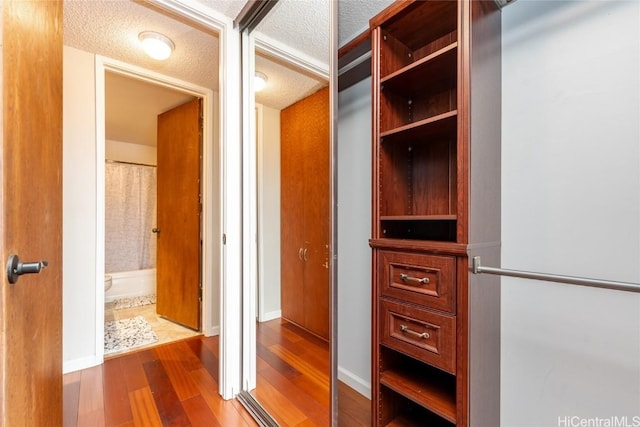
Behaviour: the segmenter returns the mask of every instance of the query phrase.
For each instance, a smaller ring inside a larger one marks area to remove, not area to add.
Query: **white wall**
[[[96,350],[103,342],[97,343],[97,326],[95,319],[101,314],[96,312],[96,289],[101,289],[102,283],[96,284],[97,259],[96,248],[104,243],[96,243],[97,218],[96,213],[97,194],[96,109],[95,55],[64,45],[63,71],[63,281],[63,371],[68,372],[92,366],[103,362],[96,354]],[[205,195],[205,201],[213,228],[206,231],[208,259],[203,260],[211,266],[209,280],[214,288],[206,295],[211,307],[210,324],[204,326],[206,334],[218,334],[220,313],[219,307],[220,293],[219,287],[220,255],[219,251],[220,231],[217,226],[220,222],[218,202],[220,198],[220,180],[218,171],[213,169],[219,164],[218,148],[219,144],[218,95],[215,91],[212,98],[213,108],[213,148],[209,148],[211,168],[205,171],[212,186]]]
[[[338,240],[337,245],[338,261],[338,379],[370,398],[371,367],[371,250],[368,244],[371,228],[371,82],[369,78],[339,93],[338,104],[338,135],[337,140],[338,162]]]
[[[157,148],[153,146],[139,144],[112,140],[105,140],[105,159],[120,161],[153,165],[157,165]]]
[[[636,1],[541,1],[519,0],[503,10],[502,185],[502,263],[503,267],[625,281],[640,282],[640,4]],[[640,416],[640,295],[542,282],[502,278],[502,426],[532,426],[587,425],[563,423],[566,417]],[[581,418],[570,418],[568,422],[580,422]]]
[[[281,317],[281,279],[280,240],[281,236],[280,213],[280,110],[257,104],[258,182],[258,226],[259,240],[258,244],[259,258],[259,275],[260,289],[258,293],[258,321],[265,321]]]
[[[65,46],[63,53],[63,359],[65,372],[101,363],[95,356],[96,343],[95,313],[96,299],[96,153],[94,55]]]

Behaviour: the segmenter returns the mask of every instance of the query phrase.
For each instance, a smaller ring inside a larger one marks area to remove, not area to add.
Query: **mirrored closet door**
[[[330,42],[330,2],[326,0],[307,1],[278,1],[263,18],[243,31],[243,144],[245,227],[244,253],[243,346],[243,391],[238,398],[266,425],[297,425],[302,424],[328,426],[331,422],[331,388],[332,294],[332,166],[329,62]]]

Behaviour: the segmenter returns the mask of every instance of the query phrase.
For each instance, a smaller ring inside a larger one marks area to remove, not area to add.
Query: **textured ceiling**
[[[64,43],[69,46],[118,60],[214,90],[218,90],[218,39],[215,34],[196,29],[136,2],[125,0],[65,0],[64,5]],[[329,0],[280,0],[254,31],[284,46],[290,54],[301,53],[328,68],[329,48]],[[148,143],[151,130],[150,121],[159,113],[176,104],[172,100],[177,94],[171,91],[162,95],[136,92],[152,90],[139,82],[127,82],[121,79],[110,79],[109,87],[115,92],[107,95],[108,101],[120,106],[107,108],[108,138],[131,142]],[[256,102],[278,109],[282,109],[328,84],[323,80],[298,70],[291,65],[259,54],[256,58],[256,69],[267,75],[269,80],[266,89],[256,95]],[[339,22],[339,44],[343,44],[367,28],[369,19],[390,4],[392,0],[340,0],[338,4]],[[159,31],[172,39],[176,46],[172,57],[166,61],[156,61],[145,56],[139,48],[138,33],[147,30]],[[232,19],[236,17],[247,0],[193,0]],[[167,98],[156,106],[138,104],[140,100],[147,100]],[[147,118],[123,113],[132,110],[141,115],[143,110],[148,111]],[[133,130],[133,122],[138,122],[141,129]],[[125,85],[118,89],[117,84]],[[124,130],[131,129],[127,135]]]
[[[265,19],[259,23],[255,30],[258,33],[267,35],[270,39],[275,40],[295,51],[300,52],[322,63],[328,71],[330,48],[330,11],[329,0],[279,0]]]
[[[283,46],[287,46],[287,51],[299,57],[310,58],[328,70],[330,42],[329,33],[329,0],[280,0],[269,13],[258,25],[254,31],[255,37],[264,39],[263,35]],[[280,110],[328,85],[328,81],[301,71],[292,65],[269,57],[263,53],[257,53],[255,69],[268,76],[268,83],[264,90],[256,94],[256,102]]]
[[[232,19],[235,19],[248,0],[196,0],[196,2],[204,5]]]
[[[218,84],[218,38],[213,35],[191,27],[136,3],[129,1],[76,0],[64,2],[64,44],[78,49],[108,57],[209,88],[217,90]],[[165,61],[159,61],[149,58],[141,51],[138,34],[146,30],[157,31],[166,35],[175,43],[175,49],[170,59]]]
[[[214,90],[218,90],[219,48],[217,35],[194,28],[139,3],[126,0],[64,0],[64,44],[82,50],[104,56]],[[112,106],[107,108],[107,138],[150,145],[151,131],[155,132],[155,119],[158,114],[174,104],[171,100],[175,93],[150,95],[148,85],[125,78],[110,78],[106,101]],[[328,58],[328,0],[281,0],[265,20],[261,29],[271,39],[279,41],[285,46],[292,45],[291,53],[301,52],[321,62],[329,62],[320,58]],[[320,79],[298,72],[293,66],[258,56],[256,60],[256,69],[265,73],[269,79],[268,86],[255,97],[257,102],[280,110],[328,84]],[[175,49],[171,58],[165,61],[152,60],[142,53],[139,46],[138,33],[148,30],[161,32],[173,40]],[[247,0],[194,0],[230,18],[235,18]],[[169,98],[153,107],[148,101]],[[316,8],[323,9],[318,16]]]
[[[298,70],[290,64],[276,61],[261,54],[256,54],[256,70],[264,73],[268,78],[267,86],[261,91],[256,94],[255,102],[280,110],[328,85],[328,81],[313,76],[307,75]]]
[[[369,19],[377,14],[393,2],[393,0],[338,0],[338,45],[342,46],[369,28]]]

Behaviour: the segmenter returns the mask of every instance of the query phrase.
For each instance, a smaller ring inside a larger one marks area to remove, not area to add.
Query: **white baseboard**
[[[93,367],[99,365],[103,363],[103,359],[96,356],[91,356],[77,359],[63,362],[63,374],[65,374]]]
[[[268,313],[263,313],[258,320],[260,322],[264,322],[276,319],[281,317],[281,310],[274,310],[276,311],[266,312]]]
[[[95,356],[90,356],[82,358],[63,362],[63,374],[65,374],[89,368],[99,365],[103,363],[103,359]],[[205,329],[204,334],[207,337],[219,335],[220,331],[220,326],[214,326]]]
[[[371,385],[369,381],[366,381],[349,371],[341,367],[338,367],[338,380],[341,381],[368,399],[371,399]]]
[[[208,337],[212,336],[216,336],[220,334],[220,327],[218,326],[213,326],[205,328],[204,333],[205,336]]]

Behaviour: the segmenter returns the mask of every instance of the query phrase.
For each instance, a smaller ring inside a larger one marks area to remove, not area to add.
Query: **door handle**
[[[152,233],[160,234],[158,233],[160,233],[160,229],[156,227],[157,228],[152,228]]]
[[[7,277],[10,284],[16,284],[20,275],[27,274],[35,274],[39,273],[48,266],[48,262],[44,260],[40,261],[32,262],[26,262],[24,263],[20,262],[18,255],[14,254],[9,256],[7,264]]]
[[[303,249],[301,246],[298,251],[298,256],[301,262],[303,259],[302,257]]]

